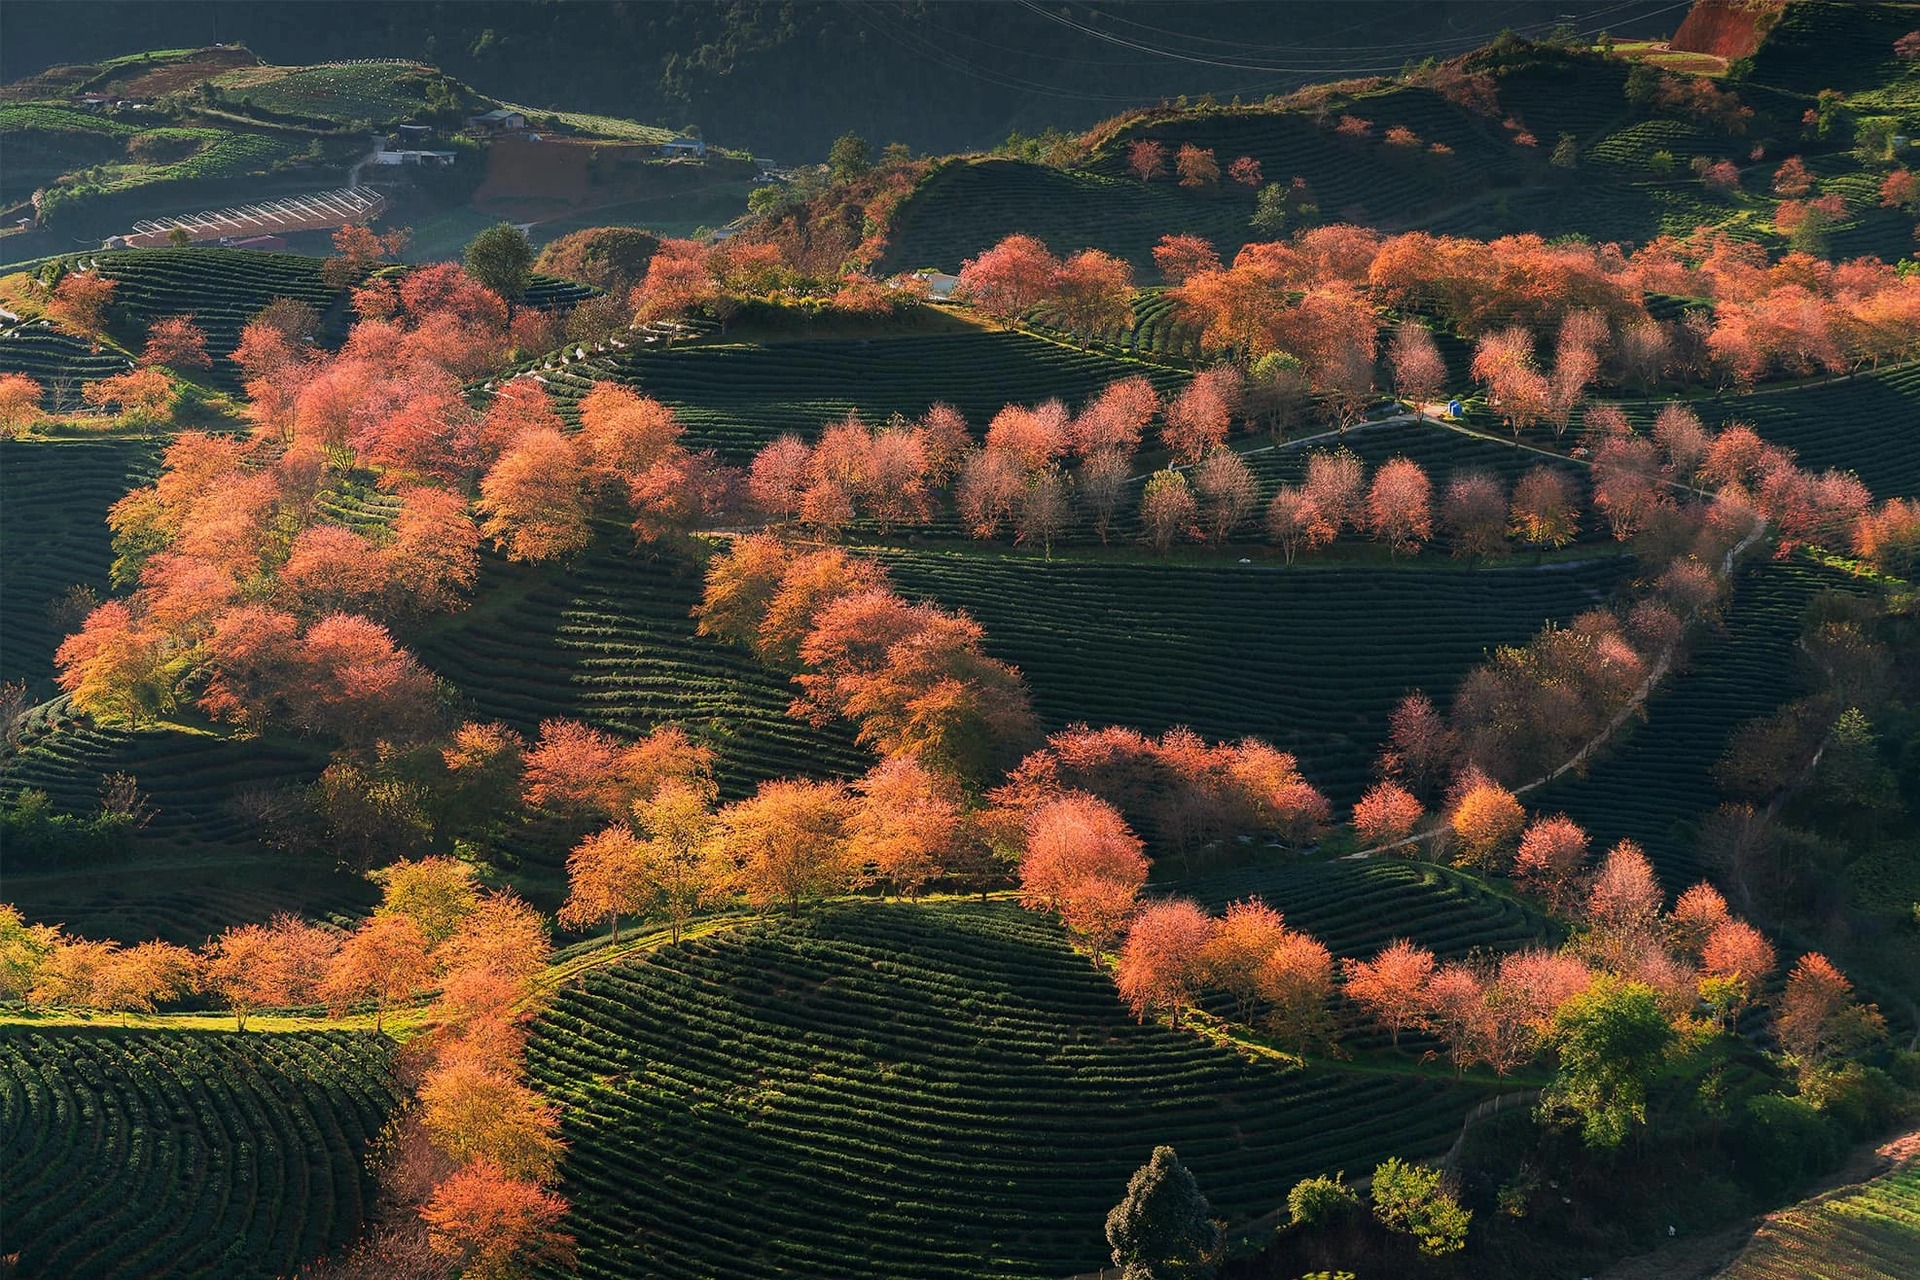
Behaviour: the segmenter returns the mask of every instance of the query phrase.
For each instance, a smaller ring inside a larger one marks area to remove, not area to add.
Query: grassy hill
[[[1215,739],[1257,734],[1300,754],[1303,770],[1338,803],[1349,802],[1364,788],[1391,709],[1403,694],[1417,686],[1443,704],[1456,682],[1494,646],[1527,639],[1549,618],[1565,619],[1605,599],[1628,567],[1616,558],[1551,566],[1481,569],[1436,565],[1400,569],[1235,564],[1212,553],[1191,562],[1067,560],[987,552],[889,550],[877,552],[904,593],[964,609],[985,626],[988,651],[1021,667],[1047,724],[1127,724],[1154,731],[1181,724]]]
[[[832,907],[660,951],[645,963],[597,971],[561,993],[535,1026],[528,1059],[534,1077],[567,1107],[563,1192],[573,1201],[583,1276],[697,1278],[809,1275],[897,1280],[1059,1276],[1092,1269],[1105,1257],[1101,1220],[1155,1144],[1172,1143],[1224,1217],[1241,1222],[1274,1208],[1299,1176],[1445,1148],[1481,1090],[1436,1079],[1251,1062],[1190,1035],[1132,1023],[1105,978],[1069,949],[1053,924],[1003,903]]]
[[[1472,953],[1515,949],[1551,935],[1553,928],[1536,906],[1494,890],[1479,878],[1430,863],[1379,858],[1362,861],[1286,859],[1263,859],[1168,880],[1165,886],[1221,912],[1232,902],[1256,896],[1283,913],[1289,923],[1322,941],[1336,956],[1370,958],[1395,938],[1408,938],[1445,958],[1464,957]]]
[[[1738,724],[1768,715],[1807,689],[1796,649],[1807,605],[1823,590],[1848,590],[1851,580],[1838,572],[1800,560],[1751,563],[1741,574],[1724,622],[1701,638],[1685,670],[1669,680],[1647,705],[1647,722],[1591,767],[1586,778],[1568,779],[1529,797],[1530,807],[1547,813],[1562,809],[1588,829],[1596,849],[1628,837],[1642,844],[1668,890],[1678,891],[1706,874],[1693,842],[1694,825],[1723,800],[1710,772]]]
[[[105,522],[108,506],[156,472],[160,446],[148,441],[101,439],[52,442],[0,441],[0,542],[6,546],[6,572],[0,575],[0,680],[28,680],[43,695],[51,692],[54,652],[64,634],[55,611],[72,587],[85,587],[104,597],[109,589],[108,572],[112,560],[111,533]]]
[[[594,378],[613,378],[671,405],[687,428],[691,445],[714,448],[740,462],[785,430],[811,437],[822,426],[856,411],[872,424],[898,413],[917,417],[938,400],[956,405],[979,432],[1003,406],[1060,397],[1076,409],[1112,381],[1144,373],[1163,391],[1177,388],[1186,376],[1175,370],[1079,349],[1020,332],[985,329],[932,316],[933,333],[915,334],[732,342],[722,337],[672,349],[631,349],[587,365],[543,374],[564,405],[576,401]]]
[[[675,131],[591,113],[520,108],[548,145],[502,143],[465,129],[467,117],[504,105],[424,61],[390,57],[341,63],[270,65],[239,44],[195,49],[169,49],[57,66],[0,87],[0,130],[9,137],[9,164],[0,184],[0,207],[38,216],[34,230],[0,238],[0,255],[16,261],[89,247],[145,218],[236,206],[365,181],[387,189],[395,225],[465,208],[480,187],[479,212],[534,222],[645,199],[666,201],[655,215],[673,223],[675,205],[692,201],[703,220],[721,222],[743,211],[750,168],[746,154],[715,146],[710,164],[671,165],[655,149]],[[403,124],[430,128],[431,149],[455,153],[449,169],[360,169],[372,133],[390,136]],[[448,257],[458,253],[435,234],[428,237]]]
[[[1844,379],[1742,395],[1725,395],[1688,403],[1711,429],[1733,421],[1751,424],[1766,440],[1794,449],[1802,466],[1816,469],[1835,468],[1854,471],[1878,498],[1920,496],[1920,364],[1905,364]],[[1636,406],[1629,414],[1645,429],[1661,406]]]
[[[83,1276],[117,1280],[169,1275],[271,1280],[356,1238],[374,1191],[363,1160],[399,1096],[390,1040],[339,1032],[240,1036],[217,1033],[122,1031],[109,1027],[0,1030],[0,1197],[8,1206],[0,1243],[20,1280]]]
[[[768,670],[749,654],[696,635],[690,611],[702,595],[700,571],[684,562],[623,551],[624,534],[610,532],[572,569],[514,568],[489,559],[473,607],[420,637],[413,646],[425,663],[463,693],[479,716],[504,720],[531,735],[547,716],[576,716],[635,737],[662,723],[677,723],[718,750],[720,780],[736,794],[765,777],[791,773],[859,773],[869,764],[843,727],[816,730],[784,714],[794,692],[781,674]]]
[[[1163,233],[1193,233],[1215,240],[1225,258],[1247,240],[1275,238],[1250,226],[1255,190],[1224,179],[1225,166],[1241,155],[1258,161],[1265,182],[1305,181],[1321,220],[1488,236],[1524,231],[1638,241],[1704,224],[1740,227],[1762,213],[1763,203],[1746,197],[1708,200],[1683,167],[1692,155],[1742,155],[1749,144],[1717,128],[1637,106],[1624,95],[1629,62],[1596,54],[1521,43],[1494,46],[1438,70],[1420,69],[1400,79],[1354,81],[1260,104],[1198,105],[1139,112],[1095,130],[1093,150],[1061,168],[1015,158],[962,158],[935,168],[895,216],[885,263],[893,270],[935,265],[949,270],[1011,232],[1034,233],[1061,252],[1094,245],[1152,272],[1150,248]],[[1128,170],[1129,147],[1139,140],[1156,141],[1171,154],[1186,144],[1213,150],[1224,176],[1215,187],[1183,188],[1170,175],[1144,184]],[[1649,168],[1654,151],[1670,151],[1679,167],[1677,180]],[[1460,76],[1483,75],[1493,97],[1462,93]],[[1572,165],[1551,165],[1549,155],[1563,137],[1575,148]]]
[[[21,747],[0,757],[0,792],[44,791],[56,811],[89,817],[98,811],[101,780],[117,773],[133,778],[152,815],[123,853],[49,859],[17,847],[10,851],[6,897],[32,919],[62,922],[77,934],[136,942],[157,936],[184,945],[197,945],[229,925],[262,921],[281,910],[350,920],[370,907],[378,895],[370,884],[337,865],[332,850],[318,849],[295,854],[269,847],[264,815],[299,811],[299,793],[318,776],[326,761],[312,744],[288,739],[240,740],[168,728],[135,730],[99,727],[73,717],[57,702],[33,714],[22,735]]]
[[[284,298],[307,302],[325,321],[316,340],[331,347],[343,338],[348,320],[347,291],[327,286],[321,275],[322,258],[258,251],[199,247],[178,249],[129,250],[92,255],[102,273],[117,282],[113,302],[116,335],[137,351],[150,324],[173,315],[191,314],[207,335],[207,351],[215,363],[203,376],[215,385],[237,390],[239,372],[229,359],[244,325],[271,302]]]

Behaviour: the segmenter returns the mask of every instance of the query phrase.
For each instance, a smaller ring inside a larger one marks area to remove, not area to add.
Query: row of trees
[[[1191,142],[1180,144],[1173,154],[1173,170],[1181,186],[1201,190],[1216,188],[1223,173],[1213,148],[1203,148]],[[1148,183],[1168,175],[1168,146],[1156,139],[1140,138],[1130,143],[1127,152],[1127,169],[1142,182]],[[1259,187],[1263,179],[1262,166],[1257,159],[1244,155],[1235,159],[1227,166],[1226,175],[1235,183],[1253,188]]]
[[[813,444],[784,435],[756,454],[746,487],[755,510],[781,524],[831,537],[860,519],[881,528],[932,523],[944,489],[966,531],[983,539],[1010,532],[1016,542],[1047,547],[1083,519],[1104,542],[1122,509],[1136,451],[1157,416],[1160,441],[1176,464],[1145,479],[1137,512],[1143,537],[1161,550],[1179,538],[1224,543],[1245,527],[1257,511],[1259,484],[1246,460],[1223,444],[1246,400],[1242,380],[1230,365],[1204,372],[1165,405],[1149,382],[1136,376],[1112,384],[1075,416],[1057,399],[1033,407],[1010,405],[992,419],[981,447],[972,445],[965,420],[949,406],[937,403],[920,419],[871,428],[853,416],[825,428]],[[1311,453],[1303,484],[1282,486],[1267,506],[1267,531],[1290,563],[1300,550],[1323,548],[1348,530],[1384,541],[1395,555],[1416,551],[1441,528],[1459,555],[1488,555],[1506,550],[1509,533],[1536,548],[1565,546],[1580,529],[1579,494],[1564,473],[1544,464],[1521,478],[1510,498],[1500,478],[1477,470],[1454,474],[1437,503],[1426,470],[1405,457],[1382,464],[1369,483],[1363,463],[1350,452]],[[1609,513],[1625,509],[1633,471],[1602,487]],[[1657,467],[1631,497],[1636,511],[1654,502]],[[1617,536],[1630,536],[1638,523],[1623,516],[1613,522]],[[1599,461],[1603,473],[1617,469],[1611,453]]]
[[[1376,358],[1381,305],[1428,314],[1465,336],[1479,337],[1516,325],[1537,336],[1560,329],[1578,313],[1593,313],[1560,339],[1566,361],[1544,391],[1564,404],[1598,376],[1644,387],[1669,372],[1724,377],[1745,384],[1770,376],[1832,371],[1911,356],[1920,346],[1920,293],[1912,279],[1873,257],[1832,263],[1798,251],[1772,263],[1763,248],[1705,229],[1684,237],[1661,237],[1630,253],[1617,246],[1550,243],[1530,234],[1483,241],[1415,232],[1392,236],[1345,224],[1303,230],[1287,242],[1249,244],[1223,267],[1209,245],[1191,236],[1166,236],[1155,257],[1207,347],[1243,352],[1250,360],[1279,349],[1298,356],[1322,395],[1350,398]],[[1041,278],[1016,269],[1035,249],[1006,240],[969,264],[976,274],[1022,280],[1028,287],[995,294],[1029,307],[1046,299]],[[1644,304],[1651,293],[1706,298],[1715,304],[1667,323],[1652,318]]]
[[[1561,814],[1527,823],[1517,802],[1496,819],[1471,791],[1454,808],[1453,826],[1467,839],[1517,855],[1517,873],[1544,890],[1575,927],[1572,940],[1558,952],[1534,946],[1492,960],[1437,961],[1432,951],[1400,938],[1370,959],[1349,959],[1338,974],[1324,945],[1287,927],[1281,914],[1256,899],[1234,904],[1219,919],[1177,896],[1140,905],[1127,922],[1114,970],[1116,985],[1138,1017],[1162,1010],[1174,1024],[1209,991],[1229,997],[1243,1022],[1259,1010],[1267,1027],[1293,1049],[1333,1042],[1335,1024],[1329,1002],[1336,990],[1388,1032],[1394,1044],[1411,1028],[1443,1041],[1458,1070],[1483,1063],[1502,1076],[1552,1050],[1561,1067],[1544,1107],[1576,1117],[1590,1146],[1615,1148],[1645,1115],[1646,1086],[1668,1058],[1724,1027],[1759,999],[1778,962],[1774,947],[1756,928],[1732,915],[1722,896],[1704,881],[1683,893],[1669,910],[1649,862],[1629,840],[1586,869],[1586,834]],[[1857,1051],[1884,1036],[1884,1021],[1824,956],[1811,952],[1796,963],[1776,1007],[1773,1030],[1790,1062],[1810,1084],[1839,1055]],[[1130,865],[1093,838],[1094,826],[1083,817],[1077,825],[1084,867],[1078,879],[1062,876],[1058,853],[1046,842],[1031,843],[1021,865],[1022,896],[1028,905],[1058,911],[1071,927],[1103,887],[1114,900],[1129,897],[1114,870]],[[1081,925],[1076,929],[1097,948],[1107,939]]]
[[[862,316],[885,316],[925,301],[926,282],[910,274],[882,280],[862,273],[823,273],[806,269],[804,248],[751,237],[738,237],[711,244],[683,238],[660,241],[638,283],[627,293],[628,314],[639,324],[677,321],[701,312],[727,324],[753,301],[803,309],[807,312]]]

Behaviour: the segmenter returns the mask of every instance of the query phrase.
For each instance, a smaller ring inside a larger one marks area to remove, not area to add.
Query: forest
[[[1377,65],[1341,63],[1248,101],[1174,99],[1168,5],[1112,5],[1069,25],[1160,35],[1108,116],[981,142],[984,116],[958,110],[921,154],[872,143],[825,89],[785,128],[826,163],[763,174],[724,229],[499,221],[434,254],[402,219],[419,204],[316,234],[318,252],[193,243],[56,252],[0,274],[0,1271],[28,1278],[1909,1276],[1920,1252],[1920,6],[1700,1],[1686,14],[1593,9],[1529,33],[1456,31],[1444,5],[1388,42],[1372,29],[1405,6],[1366,5],[1341,48],[1375,40]],[[951,6],[404,6],[351,39],[420,57],[479,25],[521,53],[592,12],[608,48],[670,53],[681,86],[614,99],[597,61],[553,110],[637,117],[696,101],[719,62],[782,65],[842,23],[951,21]],[[1036,56],[1060,30],[1034,6],[1002,6],[980,32]],[[1247,68],[1284,47],[1255,26],[1203,46]],[[53,46],[42,15],[8,17],[28,51]],[[477,75],[492,40],[444,64]]]

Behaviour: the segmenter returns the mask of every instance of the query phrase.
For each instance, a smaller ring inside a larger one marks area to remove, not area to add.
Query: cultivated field
[[[1818,469],[1835,468],[1854,471],[1878,498],[1920,495],[1920,363],[1909,363],[1838,380],[1746,395],[1719,396],[1692,405],[1710,428],[1734,421],[1751,424],[1766,440],[1794,449],[1802,466]],[[1644,425],[1658,410],[1658,404],[1635,408],[1629,415]]]
[[[583,1277],[751,1278],[801,1274],[890,1280],[1055,1277],[1095,1268],[1105,1257],[1100,1224],[1132,1172],[1157,1143],[1174,1143],[1223,1217],[1240,1222],[1274,1208],[1299,1176],[1445,1148],[1480,1091],[1428,1078],[1250,1062],[1194,1036],[1132,1023],[1102,977],[1043,919],[1010,906],[954,904],[835,907],[661,951],[645,963],[594,972],[561,994],[537,1024],[528,1060],[535,1079],[567,1105],[565,1191],[574,1203]]]
[[[701,597],[702,579],[691,566],[621,550],[622,535],[609,533],[578,567],[567,571],[512,569],[490,562],[475,607],[422,638],[415,647],[425,663],[461,691],[481,717],[502,719],[531,734],[546,716],[576,716],[635,737],[662,723],[677,723],[717,749],[720,780],[731,792],[743,791],[762,778],[790,773],[859,773],[869,764],[840,725],[819,731],[784,714],[794,692],[781,675],[766,668],[748,653],[696,635],[690,610]]]
[[[0,679],[30,681],[44,694],[51,691],[54,651],[75,620],[56,612],[69,591],[79,585],[104,597],[109,590],[108,571],[112,560],[111,531],[105,523],[108,506],[157,470],[159,447],[147,441],[101,439],[52,442],[0,441],[0,540],[6,544],[6,572],[0,576]]]
[[[1017,332],[970,329],[922,336],[755,343],[704,342],[671,350],[630,349],[568,375],[544,374],[564,404],[585,392],[589,378],[613,377],[671,405],[687,428],[689,445],[714,448],[740,462],[784,430],[809,435],[855,410],[871,423],[883,422],[894,412],[916,417],[937,401],[952,403],[980,430],[1002,406],[1060,397],[1075,409],[1114,380],[1144,373],[1164,391],[1185,380],[1177,371],[1087,352]]]
[[[1857,589],[1847,577],[1800,560],[1757,562],[1743,571],[1723,624],[1704,633],[1686,668],[1648,702],[1646,723],[1634,729],[1619,749],[1593,764],[1586,778],[1570,778],[1529,797],[1530,807],[1547,812],[1563,809],[1588,830],[1597,849],[1629,837],[1642,844],[1669,891],[1681,890],[1707,873],[1694,846],[1694,824],[1724,800],[1710,774],[1733,729],[1747,720],[1765,716],[1802,694],[1806,686],[1797,648],[1807,606],[1821,591]]]
[[[63,1276],[131,1280],[162,1274],[269,1280],[356,1238],[374,1188],[364,1160],[399,1095],[390,1041],[355,1033],[255,1034],[123,1031],[109,1027],[0,1030],[0,1196],[7,1205],[3,1246],[21,1279]]]
[[[1912,1274],[1915,1257],[1920,1257],[1920,1163],[1908,1162],[1901,1170],[1772,1214],[1736,1262],[1719,1274],[1719,1280],[1798,1280],[1814,1276],[1822,1280],[1899,1280]]]
[[[1394,569],[1235,564],[1212,553],[1198,563],[1053,560],[991,552],[877,550],[902,592],[964,609],[984,625],[990,652],[1021,667],[1032,689],[1035,706],[1047,723],[1127,724],[1153,731],[1183,724],[1213,739],[1255,734],[1298,753],[1307,776],[1337,803],[1350,803],[1367,784],[1391,707],[1410,689],[1421,688],[1443,705],[1458,679],[1493,646],[1525,640],[1548,618],[1565,619],[1604,600],[1630,566],[1617,557],[1538,568],[1473,569],[1439,565]]]

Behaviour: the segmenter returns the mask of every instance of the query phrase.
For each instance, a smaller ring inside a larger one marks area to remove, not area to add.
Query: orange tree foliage
[[[94,272],[68,272],[61,277],[45,307],[48,314],[90,338],[98,338],[103,325],[105,309],[113,300],[118,283]]]
[[[1480,778],[1469,783],[1454,806],[1449,820],[1452,831],[1460,846],[1459,862],[1477,867],[1492,868],[1501,862],[1520,837],[1526,821],[1525,810],[1511,791],[1488,779]]]
[[[396,914],[374,915],[360,925],[342,943],[321,984],[320,993],[337,1009],[359,1001],[371,1000],[376,1008],[376,1031],[382,1026],[385,1012],[397,1001],[402,1001],[426,987],[434,971],[428,943],[417,924],[408,916]]]
[[[882,761],[855,783],[856,799],[848,821],[848,854],[859,884],[883,883],[892,891],[911,898],[954,863],[967,824],[958,787],[949,778],[931,770],[911,756],[893,756]]]
[[[86,404],[97,406],[116,405],[129,419],[141,422],[155,421],[163,417],[173,404],[175,393],[171,380],[160,369],[147,367],[92,381],[83,388],[82,397]]]
[[[412,921],[429,947],[435,947],[454,935],[479,902],[472,865],[446,856],[397,861],[371,874],[371,878],[382,886],[382,898],[376,914],[404,916]]]
[[[567,719],[554,719],[542,722],[539,741],[526,753],[522,795],[528,806],[562,813],[622,818],[630,814],[633,805],[651,800],[662,786],[674,781],[712,794],[713,750],[693,741],[678,726],[662,725],[639,741],[624,742],[607,733]]]
[[[428,1226],[433,1250],[452,1260],[461,1275],[480,1280],[508,1280],[532,1265],[570,1266],[574,1257],[574,1239],[560,1228],[568,1207],[566,1201],[528,1180],[514,1178],[490,1161],[480,1160],[457,1171],[438,1184],[420,1214]]]
[[[1701,967],[1708,977],[1701,985],[1702,993],[1726,1016],[1730,1017],[1738,1008],[1754,998],[1765,979],[1776,968],[1777,956],[1773,947],[1757,929],[1742,921],[1726,920],[1714,927],[1701,951]]]
[[[1069,332],[1084,339],[1115,329],[1131,329],[1133,320],[1132,303],[1133,287],[1132,268],[1127,262],[1096,249],[1087,249],[1071,256],[1062,264],[1052,282],[1051,297],[1061,321]]]
[[[1852,984],[1823,954],[1807,953],[1798,960],[1788,977],[1774,1024],[1782,1047],[1804,1068],[1812,1067],[1837,1054],[1857,1051],[1885,1035],[1885,1019],[1873,1005],[1862,1005],[1853,994]]]
[[[1213,149],[1200,147],[1189,143],[1182,144],[1176,155],[1176,168],[1181,186],[1196,188],[1208,188],[1218,184],[1220,169]]]
[[[951,614],[929,605],[909,605],[889,591],[873,590],[832,600],[819,609],[799,653],[806,669],[794,678],[805,694],[799,707],[813,715],[840,714],[857,724],[860,739],[887,755],[906,754],[960,777],[983,778],[1009,750],[1017,751],[1033,733],[1033,717],[1017,670],[984,654],[982,629],[964,614]]]
[[[1035,806],[1025,817],[1019,877],[1022,904],[1030,908],[1057,912],[1068,929],[1087,941],[1097,954],[1122,931],[1149,870],[1143,846],[1111,804],[1085,793],[1069,792]]]
[[[1128,156],[1128,169],[1142,182],[1149,182],[1166,173],[1166,152],[1163,144],[1155,140],[1141,138],[1129,143]]]
[[[1233,744],[1209,744],[1188,730],[1171,730],[1156,740],[1129,728],[1073,726],[1052,736],[1045,748],[1026,757],[993,795],[996,802],[1026,811],[1066,790],[1092,793],[1119,809],[1127,821],[1149,831],[1157,842],[1185,855],[1200,845],[1233,834],[1262,829],[1296,842],[1311,839],[1331,816],[1326,799],[1300,774],[1295,757],[1253,737]]]
[[[162,365],[178,370],[212,368],[212,361],[206,350],[206,335],[189,314],[162,318],[150,327],[140,363],[144,365]]]
[[[1152,252],[1153,261],[1168,285],[1179,286],[1192,276],[1204,271],[1219,271],[1221,264],[1217,251],[1211,242],[1199,236],[1188,234],[1166,234],[1157,242]]]
[[[668,919],[672,941],[677,942],[687,921],[699,906],[727,892],[732,875],[714,840],[717,829],[710,789],[696,781],[669,780],[656,789],[651,797],[634,805],[636,828],[641,838],[641,857],[656,909]]]
[[[0,431],[10,434],[32,425],[42,417],[41,402],[44,390],[39,383],[22,373],[0,373]]]
[[[1390,781],[1383,781],[1370,788],[1355,805],[1352,820],[1356,833],[1369,844],[1390,844],[1408,836],[1425,812],[1417,797],[1400,785]]]
[[[603,921],[611,923],[613,941],[618,944],[620,915],[642,914],[654,898],[640,842],[626,825],[618,824],[583,838],[567,856],[568,897],[556,916],[560,925],[580,929]]]
[[[1164,555],[1175,539],[1196,530],[1198,506],[1185,475],[1175,470],[1165,469],[1153,473],[1143,488],[1140,516],[1144,539],[1153,545],[1156,551]]]
[[[337,932],[300,922],[296,917],[282,915],[266,926],[256,924],[231,927],[207,944],[202,953],[202,969],[205,985],[235,1014],[237,1029],[244,1032],[247,1018],[255,1009],[308,1004],[316,999],[341,941]]]
[[[1230,431],[1233,415],[1241,399],[1241,377],[1237,368],[1223,365],[1210,369],[1195,377],[1166,407],[1162,438],[1175,464],[1190,464],[1199,460],[1207,451],[1224,443]]]
[[[1650,938],[1657,923],[1664,896],[1645,854],[1632,842],[1624,839],[1607,853],[1588,890],[1584,914],[1598,951],[1616,962]]]
[[[1564,814],[1537,819],[1528,826],[1520,841],[1513,867],[1514,877],[1542,895],[1555,910],[1563,910],[1571,904],[1575,881],[1589,856],[1589,840],[1586,832]]]
[[[1432,535],[1431,486],[1424,469],[1405,457],[1396,457],[1379,467],[1367,496],[1367,523],[1377,538],[1387,543],[1392,555],[1415,552]]]
[[[1402,1028],[1420,1023],[1428,1008],[1427,983],[1434,971],[1433,953],[1404,939],[1397,939],[1371,961],[1350,960],[1346,962],[1345,993],[1388,1028],[1395,1046]]]
[[[551,430],[524,433],[511,444],[482,480],[478,508],[485,518],[481,529],[510,560],[538,562],[568,557],[585,548],[591,537],[584,487],[585,473],[568,438]]]
[[[1215,923],[1196,903],[1179,897],[1156,901],[1141,908],[1128,927],[1115,972],[1115,983],[1137,1018],[1143,1021],[1154,1008],[1167,1010],[1176,1029],[1182,1009],[1195,1002],[1205,977],[1207,949]]]
[[[959,274],[958,291],[986,313],[1006,320],[1018,316],[1048,298],[1061,267],[1044,243],[1031,236],[1018,234],[1007,237],[975,258],[965,261]]]
[[[846,789],[840,784],[776,779],[760,784],[753,796],[725,807],[719,815],[719,841],[733,867],[737,886],[757,908],[780,902],[794,909],[805,899],[830,895],[846,888],[851,878],[846,829],[851,804]]]
[[[552,1180],[562,1148],[557,1107],[529,1087],[496,1068],[457,1052],[427,1076],[420,1086],[421,1122],[433,1144],[460,1166],[484,1159],[508,1177],[541,1184]]]

